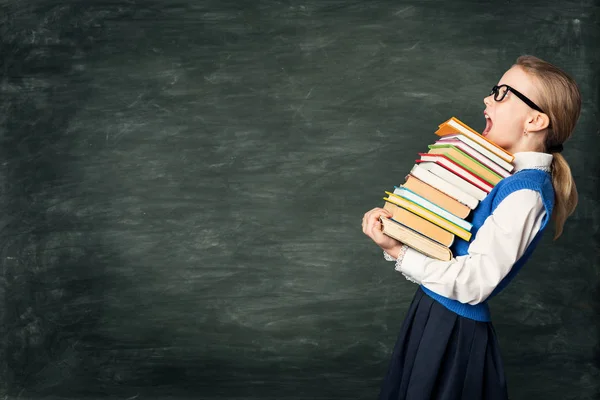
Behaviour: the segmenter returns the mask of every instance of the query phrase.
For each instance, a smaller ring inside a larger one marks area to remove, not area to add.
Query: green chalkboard
[[[482,99],[520,54],[533,54],[561,66],[579,81],[584,101],[580,122],[564,153],[578,185],[580,202],[561,239],[553,243],[549,234],[514,283],[490,305],[503,353],[511,399],[591,399],[600,394],[598,353],[599,281],[599,120],[600,10],[594,1],[219,1],[215,0],[29,1],[0,0],[0,393],[3,399],[57,398],[150,399],[375,399],[400,325],[416,287],[385,262],[379,249],[360,231],[363,212],[382,204],[383,192],[402,182],[417,153],[433,141],[437,125],[453,115],[479,130],[484,126]]]

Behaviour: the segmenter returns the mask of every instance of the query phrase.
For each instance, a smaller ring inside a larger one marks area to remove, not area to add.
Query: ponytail
[[[571,137],[580,114],[581,108],[581,94],[575,81],[567,74],[556,66],[533,56],[526,55],[518,58],[516,64],[536,79],[542,95],[540,99],[539,105],[549,117],[550,123],[545,141],[545,151],[552,154],[553,158],[551,167],[555,201],[554,207],[551,218],[555,225],[555,231],[554,240],[561,236],[566,219],[574,212],[578,202],[578,196],[575,183],[572,176],[570,167],[564,157],[560,154],[564,142]]]
[[[554,189],[555,202],[552,214],[552,219],[555,225],[555,231],[554,240],[561,236],[566,219],[574,212],[578,202],[578,195],[575,183],[572,176],[570,167],[564,157],[559,153],[553,153],[553,158],[551,167],[552,173],[552,182]]]

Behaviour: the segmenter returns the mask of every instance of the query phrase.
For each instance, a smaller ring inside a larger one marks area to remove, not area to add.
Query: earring
[[[528,134],[527,130],[524,130],[524,136],[527,137],[528,135]]]

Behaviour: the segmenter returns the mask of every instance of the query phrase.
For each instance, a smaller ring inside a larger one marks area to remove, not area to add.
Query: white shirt
[[[385,260],[396,261],[396,269],[412,281],[421,284],[436,293],[448,298],[473,305],[484,301],[509,272],[515,263],[523,254],[539,230],[542,220],[546,213],[541,196],[538,192],[524,188],[508,195],[485,221],[470,244],[467,255],[458,256],[448,261],[442,261],[428,257],[410,248],[397,260],[385,253]],[[533,152],[514,153],[514,172],[523,169],[541,169],[549,172],[552,160],[552,154]]]

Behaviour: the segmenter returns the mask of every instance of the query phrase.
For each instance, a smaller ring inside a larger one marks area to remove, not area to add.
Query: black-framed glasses
[[[499,102],[503,100],[508,92],[510,91],[514,94],[521,100],[534,110],[544,113],[542,109],[524,95],[515,89],[508,85],[505,84],[501,85],[497,85],[492,88],[490,95],[494,94],[494,100]]]

